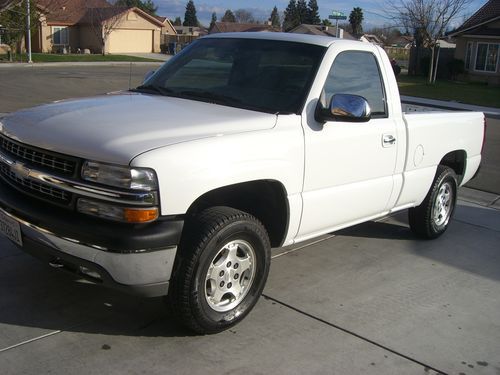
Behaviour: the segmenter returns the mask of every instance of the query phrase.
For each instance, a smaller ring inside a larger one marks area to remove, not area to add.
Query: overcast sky
[[[198,18],[202,24],[209,25],[212,12],[216,12],[218,19],[222,17],[226,9],[236,10],[241,8],[246,9],[252,12],[255,18],[262,21],[267,20],[274,6],[277,6],[281,13],[285,10],[290,0],[194,0]],[[391,22],[385,17],[387,6],[390,0],[375,0],[369,1],[363,0],[351,1],[339,0],[341,1],[322,0],[318,0],[320,15],[321,19],[327,18],[332,10],[342,11],[348,16],[353,7],[359,6],[363,9],[365,19],[363,25],[366,30],[373,26],[381,26]],[[184,19],[185,7],[187,0],[153,0],[158,7],[158,15],[165,16],[173,20],[178,16]],[[466,12],[465,16],[469,16],[486,3],[486,0],[472,0],[472,4]],[[457,18],[456,23],[462,24],[464,16]]]

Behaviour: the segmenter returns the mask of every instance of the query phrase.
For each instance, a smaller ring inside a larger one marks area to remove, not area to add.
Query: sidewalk
[[[443,109],[455,110],[476,111],[485,113],[488,117],[500,119],[500,108],[486,107],[467,104],[462,103],[453,101],[447,101],[407,96],[401,96],[401,100],[403,103],[416,105],[433,107]]]

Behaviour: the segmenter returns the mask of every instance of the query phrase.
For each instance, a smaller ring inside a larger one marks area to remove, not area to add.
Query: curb
[[[35,63],[30,64],[28,63],[0,63],[0,69],[5,68],[16,68],[14,67],[23,68],[50,67],[75,66],[114,66],[133,65],[156,66],[165,62],[163,61],[133,61],[129,62],[125,61],[117,61],[113,62],[111,61],[109,62],[57,62]]]

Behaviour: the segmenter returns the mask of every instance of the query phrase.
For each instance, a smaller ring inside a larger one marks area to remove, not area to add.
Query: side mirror
[[[148,71],[145,75],[143,81],[144,84],[155,72],[153,69],[152,71]]]
[[[368,122],[371,118],[371,109],[366,99],[362,96],[347,94],[336,94],[332,97],[329,108],[324,108],[319,101],[316,111],[315,117],[318,122],[324,123],[328,121],[362,122]]]

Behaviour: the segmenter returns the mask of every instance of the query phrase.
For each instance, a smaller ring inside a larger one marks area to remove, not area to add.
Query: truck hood
[[[0,120],[0,131],[15,140],[44,149],[92,160],[121,164],[128,164],[135,156],[156,148],[203,138],[273,128],[276,122],[276,115],[240,109],[196,101],[162,96],[128,92],[120,92],[95,97],[60,101],[16,112]]]

